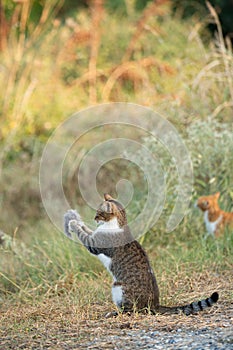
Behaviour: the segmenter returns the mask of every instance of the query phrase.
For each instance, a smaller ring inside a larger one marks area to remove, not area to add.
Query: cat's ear
[[[104,200],[106,201],[113,200],[113,199],[109,194],[105,193],[104,196]]]
[[[219,199],[220,195],[220,192],[216,192],[218,193],[214,193],[216,194],[214,195],[216,199]]]

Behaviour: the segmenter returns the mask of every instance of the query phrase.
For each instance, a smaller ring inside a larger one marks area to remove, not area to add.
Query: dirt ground
[[[164,348],[169,349],[191,349],[200,349],[199,345],[195,346],[195,339],[200,340],[204,333],[208,338],[215,335],[221,340],[221,344],[202,348],[215,349],[233,349],[233,272],[203,282],[200,286],[200,291],[194,291],[190,294],[181,294],[181,304],[188,301],[196,300],[200,297],[197,293],[209,295],[211,291],[218,290],[220,295],[219,302],[211,308],[196,315],[187,316],[181,315],[144,315],[140,314],[124,315],[107,319],[103,316],[114,306],[110,302],[102,303],[91,303],[87,305],[79,306],[70,301],[68,297],[55,297],[42,302],[25,304],[20,303],[12,305],[1,305],[0,328],[0,350],[15,349],[128,349],[140,348],[147,349],[151,348],[156,349]],[[185,346],[185,333],[190,340],[190,333],[193,337],[192,346]],[[183,347],[176,345],[178,334],[183,343]],[[155,340],[159,345],[155,346]]]

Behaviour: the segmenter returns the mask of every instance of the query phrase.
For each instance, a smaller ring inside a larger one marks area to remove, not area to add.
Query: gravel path
[[[107,349],[112,350],[145,349],[178,349],[183,350],[187,349],[200,350],[210,349],[213,350],[233,350],[233,304],[227,304],[223,311],[220,307],[213,313],[210,312],[202,315],[195,315],[187,317],[182,315],[174,317],[160,316],[123,316],[111,320],[101,319],[80,321],[76,318],[69,326],[62,326],[63,321],[44,323],[43,319],[36,321],[31,328],[25,328],[18,331],[7,329],[0,333],[0,350],[17,349],[40,350],[45,349],[56,350],[83,349]]]
[[[151,316],[137,321],[127,320],[116,325],[118,332],[114,334],[100,334],[91,341],[79,344],[79,348],[84,349],[110,349],[114,350],[127,349],[177,349],[184,350],[186,349],[201,350],[209,349],[214,350],[233,350],[233,302],[229,302],[210,310],[206,313],[195,315],[189,317],[181,316]]]
[[[94,341],[84,344],[79,345],[84,349],[126,349],[124,350],[133,349],[181,349],[206,350],[204,349],[218,350],[222,349],[227,350],[233,350],[233,329],[221,329],[213,330],[206,328],[198,330],[194,331],[178,329],[170,332],[162,331],[149,331],[141,330],[125,332],[117,336],[109,336],[104,339],[95,339]]]

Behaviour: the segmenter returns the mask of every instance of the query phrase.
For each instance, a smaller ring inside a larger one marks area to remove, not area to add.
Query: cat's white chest
[[[99,259],[108,271],[112,276],[114,281],[116,280],[116,279],[112,273],[111,269],[112,259],[104,254],[102,253],[97,255],[98,259]]]
[[[205,211],[204,214],[204,219],[207,231],[208,231],[208,233],[213,235],[215,232],[219,223],[221,222],[222,218],[222,216],[219,216],[219,217],[216,221],[212,222],[209,221],[208,215],[208,211]]]
[[[110,231],[116,232],[120,232],[124,231],[119,227],[119,224],[117,218],[112,218],[114,219],[105,222],[98,226],[96,230],[94,231],[96,232],[109,231],[110,234],[112,232]]]
[[[102,253],[97,255],[99,256],[98,257],[99,259],[103,264],[107,270],[111,273],[111,267],[112,259],[104,254]]]

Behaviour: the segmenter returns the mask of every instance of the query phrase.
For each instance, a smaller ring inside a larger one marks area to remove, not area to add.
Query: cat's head
[[[210,209],[211,208],[216,208],[214,207],[218,206],[218,201],[220,194],[220,192],[218,192],[212,195],[204,196],[198,198],[196,206],[202,210],[202,211],[206,211]]]
[[[101,223],[110,221],[116,218],[118,222],[119,227],[123,227],[123,226],[127,225],[127,221],[126,214],[125,210],[121,203],[120,203],[114,199],[108,194],[104,194],[104,200],[99,206],[96,212],[95,219],[97,223]]]

